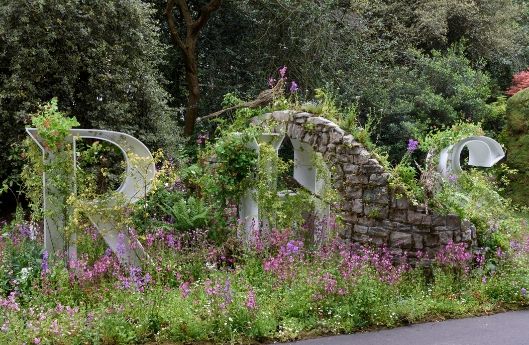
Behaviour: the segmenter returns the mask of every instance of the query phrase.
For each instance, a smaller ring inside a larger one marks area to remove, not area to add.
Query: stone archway
[[[340,213],[344,221],[343,236],[355,242],[386,245],[396,254],[405,253],[411,257],[415,257],[419,251],[428,254],[433,254],[442,246],[452,242],[457,243],[462,242],[474,246],[476,242],[476,232],[473,224],[454,215],[439,215],[427,212],[424,207],[414,206],[405,198],[398,198],[388,185],[389,174],[369,151],[337,125],[327,119],[304,112],[284,111],[277,111],[260,116],[255,122],[271,124],[276,132],[288,135],[292,141],[322,154],[327,165],[332,168],[332,180],[333,186],[341,196],[341,203],[336,212]],[[297,179],[308,172],[300,168]],[[297,181],[306,187],[303,182]]]

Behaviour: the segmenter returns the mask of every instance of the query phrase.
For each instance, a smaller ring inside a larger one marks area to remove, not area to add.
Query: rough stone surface
[[[342,231],[344,237],[357,242],[388,246],[392,253],[406,253],[411,258],[417,257],[418,252],[430,254],[435,254],[441,247],[450,242],[463,242],[471,246],[476,245],[476,231],[473,224],[454,215],[440,215],[429,212],[423,207],[415,206],[407,199],[395,194],[388,185],[389,175],[373,155],[361,144],[331,121],[305,112],[283,111],[265,115],[261,119],[272,119],[285,124],[275,128],[283,128],[289,137],[298,139],[312,146],[315,151],[321,153],[329,167],[333,167],[332,179],[334,187],[340,194],[341,204],[336,207],[335,211],[340,213],[344,223]]]

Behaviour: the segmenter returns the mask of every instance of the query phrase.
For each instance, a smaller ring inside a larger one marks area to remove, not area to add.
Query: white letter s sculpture
[[[125,133],[111,131],[91,129],[71,129],[71,135],[65,140],[71,142],[73,149],[72,162],[76,168],[76,138],[86,138],[103,140],[116,146],[122,151],[126,164],[126,175],[125,179],[117,191],[127,202],[134,203],[145,196],[150,191],[156,171],[151,153],[145,145],[137,139]],[[126,229],[119,229],[117,224],[109,216],[105,216],[106,212],[94,212],[86,215],[96,227],[106,242],[122,263],[130,265],[138,266],[141,260],[147,256],[140,243],[129,238]],[[45,216],[44,223],[44,234],[45,250],[52,254],[66,249],[64,234],[65,219],[61,216],[55,217],[46,216],[53,212],[54,206],[47,199],[47,195],[53,188],[44,174],[43,178],[44,190],[43,195]],[[45,161],[52,161],[54,157],[34,128],[26,128],[27,132],[42,150]],[[118,198],[112,198],[108,200],[93,200],[88,203],[104,207],[108,211],[120,204]],[[70,260],[76,258],[75,234],[71,239],[71,244],[68,249],[68,256]],[[137,158],[131,161],[130,156]]]
[[[487,167],[491,167],[503,158],[505,154],[500,144],[491,138],[483,136],[472,136],[461,140],[457,143],[442,150],[440,155],[438,169],[442,176],[447,177],[453,174],[457,175],[461,173],[460,156],[463,149],[467,147],[469,151],[469,159],[468,164],[474,166]]]

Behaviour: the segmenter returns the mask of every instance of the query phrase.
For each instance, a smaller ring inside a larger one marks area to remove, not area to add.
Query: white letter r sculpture
[[[65,139],[72,144],[73,150],[72,162],[76,168],[76,153],[75,144],[77,138],[86,138],[103,140],[117,146],[122,151],[126,164],[126,175],[125,179],[117,191],[123,197],[126,202],[133,203],[146,196],[151,188],[156,171],[151,153],[145,145],[137,139],[127,134],[112,131],[89,129],[71,129],[71,135]],[[112,212],[113,208],[119,206],[119,199],[115,197],[106,200],[94,200],[88,202],[103,208],[105,212],[88,211],[87,216],[95,226],[106,242],[122,263],[130,265],[138,266],[141,260],[146,257],[146,253],[137,239],[131,239],[128,235],[126,229],[120,229],[118,224],[107,214]],[[75,234],[70,239],[71,245],[66,249],[66,240],[64,236],[65,219],[61,215],[53,217],[48,216],[58,207],[52,204],[47,196],[54,188],[43,174],[43,198],[45,215],[44,224],[44,242],[45,250],[51,254],[68,249],[68,258],[71,260],[76,258]],[[54,155],[47,147],[35,128],[26,128],[27,132],[42,150],[45,163],[54,160]],[[135,157],[132,161],[128,158]]]

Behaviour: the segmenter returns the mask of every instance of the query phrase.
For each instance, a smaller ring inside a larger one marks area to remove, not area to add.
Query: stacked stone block
[[[412,205],[406,198],[397,196],[389,187],[389,174],[366,148],[332,121],[305,112],[277,111],[264,116],[261,120],[273,120],[277,125],[276,130],[285,132],[289,137],[310,144],[315,151],[321,153],[332,172],[333,184],[341,196],[341,203],[338,210],[344,221],[343,236],[353,241],[388,246],[394,254],[405,254],[413,259],[419,252],[432,255],[440,248],[450,242],[458,243],[463,242],[473,246],[476,241],[476,229],[470,222],[462,220],[457,215],[438,215],[427,211],[424,207]]]

